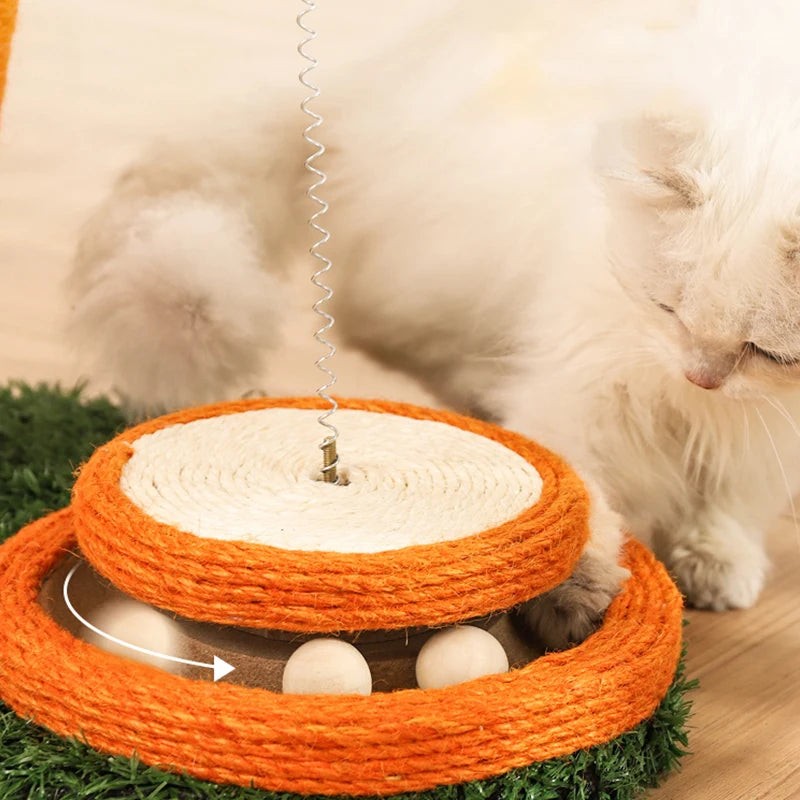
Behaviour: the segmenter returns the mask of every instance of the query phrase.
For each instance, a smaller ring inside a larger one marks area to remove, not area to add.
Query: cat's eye
[[[776,364],[783,366],[791,366],[800,364],[800,356],[791,356],[770,351],[762,348],[751,342],[749,342],[745,345],[750,352]]]
[[[675,309],[667,304],[660,302],[654,300],[654,301],[658,308],[669,314],[675,314]]]

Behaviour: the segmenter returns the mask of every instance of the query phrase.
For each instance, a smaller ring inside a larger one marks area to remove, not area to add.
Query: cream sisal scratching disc
[[[133,454],[122,471],[120,486],[127,497],[152,519],[198,536],[226,541],[244,541],[295,550],[367,553],[458,539],[501,525],[537,502],[543,481],[533,465],[500,443],[444,423],[362,410],[344,409],[336,414],[349,485],[336,486],[318,481],[320,431],[317,411],[286,408],[268,408],[169,426],[132,442]]]
[[[126,593],[148,603],[200,621],[293,631],[334,632],[439,625],[482,616],[514,606],[560,583],[571,573],[588,536],[588,499],[581,481],[561,459],[530,440],[490,424],[449,413],[382,401],[342,401],[340,415],[350,485],[333,487],[314,479],[319,467],[317,409],[326,407],[322,400],[304,398],[228,403],[169,415],[129,430],[98,450],[81,471],[73,495],[76,529],[82,550],[97,570]]]

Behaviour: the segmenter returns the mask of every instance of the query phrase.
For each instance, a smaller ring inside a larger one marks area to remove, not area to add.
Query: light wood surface
[[[64,310],[61,287],[79,224],[102,195],[112,175],[166,124],[177,130],[206,114],[214,114],[233,98],[267,97],[271,86],[293,82],[297,71],[295,7],[284,2],[177,0],[22,0],[18,34],[14,44],[0,142],[0,382],[10,378],[72,382],[81,376],[80,365],[65,346],[60,331]],[[755,609],[723,614],[688,612],[689,673],[700,680],[690,738],[693,755],[685,759],[683,771],[651,795],[659,800],[787,800],[800,798],[800,535],[787,517],[770,531],[769,548],[775,565],[767,589]],[[435,4],[422,0],[376,6],[361,0],[336,0],[336,13],[324,5],[317,19],[324,34],[318,50],[331,68],[375,51],[429,13]],[[337,365],[342,393],[433,403],[424,391],[404,377],[384,370],[357,354],[344,351]],[[273,393],[309,393],[318,385],[309,365],[317,351],[308,336],[307,310],[300,308],[287,334],[289,345],[263,384]]]

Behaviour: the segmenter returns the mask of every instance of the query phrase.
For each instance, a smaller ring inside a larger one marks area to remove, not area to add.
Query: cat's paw
[[[589,523],[590,537],[572,575],[560,585],[532,600],[523,607],[523,617],[526,625],[546,649],[560,650],[580,643],[600,626],[607,608],[631,573],[619,565],[621,551],[624,539],[622,517],[612,510],[599,486],[584,475],[583,479],[589,496]]]
[[[525,624],[547,650],[562,650],[580,643],[596,630],[601,624],[608,606],[619,591],[623,582],[630,576],[628,570],[613,563],[599,564],[594,554],[584,554],[574,574],[560,585],[527,603],[522,610]]]
[[[696,608],[719,611],[751,607],[756,601],[762,589],[767,566],[766,558],[760,546],[739,538],[729,543],[716,537],[712,539],[699,538],[695,541],[684,542],[674,547],[664,559],[667,567],[690,605]]]

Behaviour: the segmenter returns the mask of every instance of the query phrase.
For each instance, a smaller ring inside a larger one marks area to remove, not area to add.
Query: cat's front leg
[[[620,563],[627,528],[621,515],[612,508],[606,492],[595,478],[602,473],[601,468],[586,446],[587,438],[582,428],[573,424],[574,420],[593,418],[585,404],[586,393],[571,391],[569,385],[554,383],[551,376],[564,376],[564,370],[529,374],[523,382],[516,380],[504,391],[502,386],[492,398],[504,425],[533,439],[565,458],[583,481],[590,501],[589,538],[573,574],[560,585],[525,605],[523,614],[528,625],[547,648],[562,649],[582,641],[600,626],[608,606],[630,574]],[[526,398],[537,398],[535,403],[528,402]]]
[[[607,608],[629,575],[629,571],[619,565],[622,544],[624,539],[622,518],[610,508],[600,488],[585,480],[591,503],[589,539],[574,572],[566,581],[525,605],[523,612],[527,625],[548,649],[563,649],[581,642],[600,626]]]
[[[740,521],[722,506],[707,503],[699,513],[679,523],[672,529],[666,527],[655,532],[654,545],[657,554],[665,564],[689,603],[694,607],[719,611],[752,606],[760,594],[768,567],[768,561],[762,541],[761,531]]]

